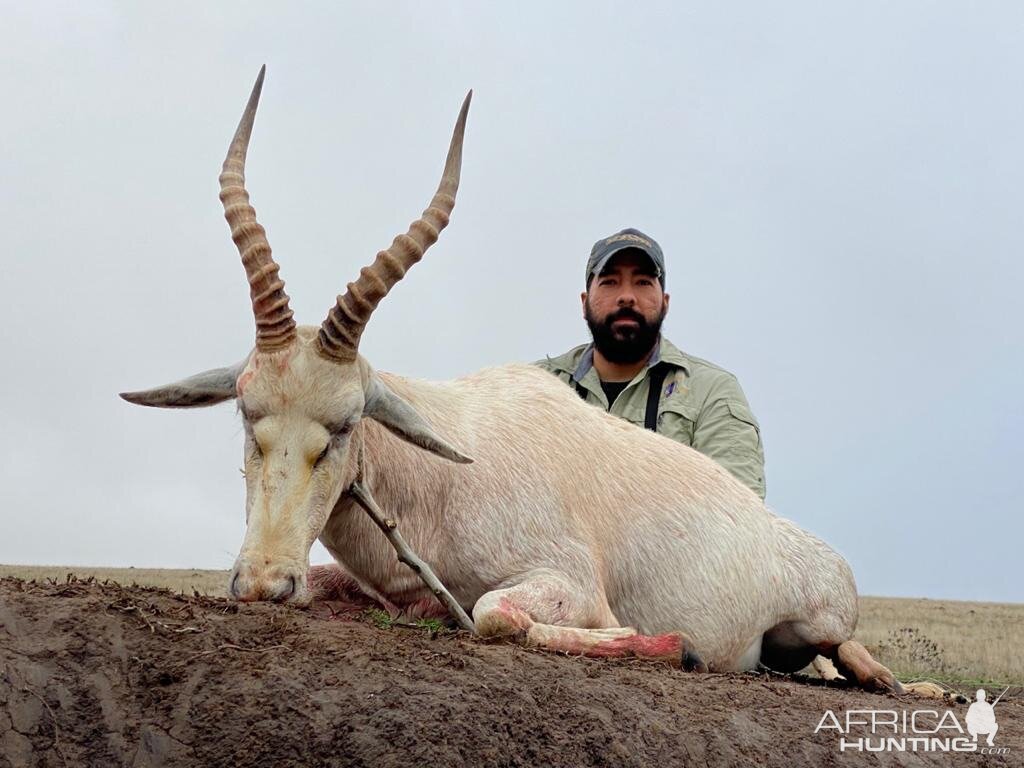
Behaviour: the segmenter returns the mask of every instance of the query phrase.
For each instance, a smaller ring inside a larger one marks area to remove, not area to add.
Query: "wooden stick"
[[[353,482],[349,490],[350,495],[360,504],[384,534],[397,553],[399,561],[405,564],[417,574],[463,629],[476,634],[475,626],[472,620],[439,580],[429,565],[418,557],[410,548],[398,531],[396,522],[384,515],[366,488],[358,480]]]
[[[60,742],[60,735],[56,717],[52,709],[49,704],[38,692],[26,685],[22,685],[22,691],[30,694],[36,697],[44,706],[51,717],[54,730],[54,746],[64,765],[67,768],[68,764]]]

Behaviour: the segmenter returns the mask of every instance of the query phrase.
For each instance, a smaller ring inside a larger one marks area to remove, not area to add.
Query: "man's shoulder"
[[[549,356],[534,362],[534,364],[552,373],[559,374],[565,373],[570,374],[574,372],[579,364],[581,357],[590,345],[588,344],[582,344],[562,354],[553,357]]]
[[[675,366],[684,368],[691,379],[712,382],[723,382],[736,381],[736,376],[724,368],[714,363],[682,351],[667,339],[663,339],[661,351],[661,360]]]
[[[665,338],[662,345],[662,360],[670,364],[683,368],[686,373],[686,386],[697,405],[721,400],[746,404],[746,399],[738,380],[734,374],[717,364],[696,356],[683,352],[673,345]]]

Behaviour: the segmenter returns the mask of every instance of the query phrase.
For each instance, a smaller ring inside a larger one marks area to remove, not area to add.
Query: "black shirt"
[[[600,383],[603,390],[607,398],[610,407],[621,392],[627,387],[630,382],[629,381],[619,382],[607,382],[602,380]]]

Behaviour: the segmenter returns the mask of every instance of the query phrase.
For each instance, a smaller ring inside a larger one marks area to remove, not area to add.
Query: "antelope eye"
[[[328,442],[318,456],[314,464],[314,467],[320,464],[326,457],[329,451],[331,443]]]

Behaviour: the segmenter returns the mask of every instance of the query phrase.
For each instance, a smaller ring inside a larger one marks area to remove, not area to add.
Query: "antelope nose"
[[[244,566],[236,566],[232,573],[229,585],[229,593],[230,597],[239,602],[253,602],[261,599],[257,581],[253,576],[251,569]]]
[[[286,579],[278,579],[273,584],[269,585],[266,591],[266,599],[276,602],[284,602],[293,596],[296,591],[296,578],[292,575],[288,575]]]
[[[258,572],[254,569],[245,565],[237,565],[233,572],[229,584],[229,593],[232,598],[241,602],[267,601],[282,602],[295,600],[302,590],[302,583],[299,577],[289,570],[282,569]]]

